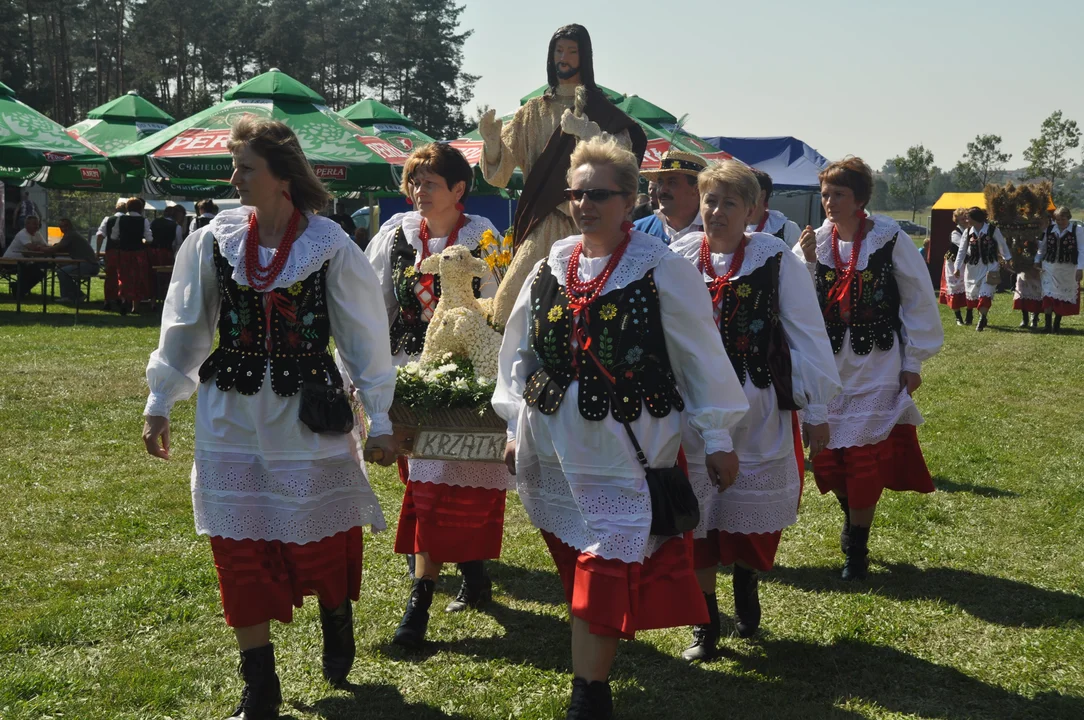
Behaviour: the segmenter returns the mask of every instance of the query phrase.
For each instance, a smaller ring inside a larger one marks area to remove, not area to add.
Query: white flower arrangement
[[[442,409],[471,408],[483,413],[489,406],[489,402],[495,387],[495,380],[478,376],[470,358],[456,357],[446,353],[433,363],[413,361],[397,369],[396,402],[405,404],[415,409]]]

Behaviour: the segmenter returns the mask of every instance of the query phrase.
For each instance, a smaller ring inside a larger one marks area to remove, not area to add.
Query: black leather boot
[[[609,682],[597,681],[589,683],[583,678],[576,677],[573,681],[572,695],[570,704],[565,720],[610,720],[613,715],[613,706],[611,690]]]
[[[980,314],[979,320],[976,326],[976,331],[980,332],[984,330],[987,326],[988,322],[986,314]]]
[[[851,528],[849,502],[847,497],[836,495],[837,499],[844,515],[844,523],[840,535],[840,544],[841,552],[846,554],[849,541]]]
[[[456,564],[463,576],[461,587],[455,599],[446,606],[446,612],[459,612],[471,608],[477,609],[483,606],[492,599],[492,581],[485,570],[484,561],[478,560]]]
[[[1019,327],[1025,329],[1029,327],[1030,323],[1029,315],[1028,311],[1024,310],[1022,312],[1023,319]]]
[[[324,677],[332,685],[344,684],[354,661],[356,648],[355,644],[351,601],[347,597],[337,609],[329,610],[320,605],[320,617],[323,639],[322,669]]]
[[[960,310],[955,310],[954,314],[956,321],[957,326],[964,326],[964,321]]]
[[[973,311],[971,308],[967,308],[965,316],[965,325],[971,325],[973,321]]]
[[[282,701],[280,682],[275,670],[275,665],[273,645],[269,644],[262,647],[255,648],[241,652],[241,658],[238,671],[245,683],[240,703],[228,720],[272,720],[279,717],[278,711]]]
[[[415,649],[421,646],[424,641],[429,619],[429,611],[432,601],[435,588],[435,581],[427,579],[415,579],[412,586],[412,590],[407,603],[405,613],[393,639],[394,643],[410,649]]]
[[[408,574],[411,579],[415,579],[415,567],[416,563],[414,554],[406,554],[406,561],[408,569]]]
[[[850,540],[841,577],[845,581],[862,580],[866,579],[868,570],[868,541],[870,528],[854,525],[851,527]]]
[[[716,593],[703,593],[707,605],[709,617],[709,623],[705,625],[699,625],[693,626],[693,643],[682,653],[682,658],[688,662],[709,661],[715,657],[717,643],[721,630],[721,626]]]
[[[1043,333],[1050,333],[1052,329],[1052,312],[1046,312],[1045,317]]]
[[[1039,323],[1039,313],[1035,312],[1037,313],[1032,313],[1032,318],[1030,327],[1032,331],[1037,331]]]
[[[759,628],[761,617],[761,610],[758,591],[758,575],[756,570],[743,568],[735,564],[733,570],[733,588],[736,620],[735,624],[739,637],[748,638],[755,634]]]
[[[1054,314],[1053,331],[1055,334],[1061,332],[1061,324],[1062,316],[1058,314]]]

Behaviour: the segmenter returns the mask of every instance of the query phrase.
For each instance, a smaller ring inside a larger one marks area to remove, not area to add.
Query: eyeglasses
[[[578,202],[582,201],[585,196],[589,200],[594,203],[601,203],[605,202],[614,196],[626,196],[630,194],[628,191],[612,190],[606,189],[578,189],[566,188],[564,191],[564,200],[569,201],[574,200]]]

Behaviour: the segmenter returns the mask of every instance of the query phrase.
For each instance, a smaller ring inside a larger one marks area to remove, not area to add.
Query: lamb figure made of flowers
[[[464,246],[452,245],[438,255],[431,256],[420,264],[421,273],[440,274],[441,298],[427,328],[422,352],[419,359],[422,365],[438,363],[447,355],[469,358],[479,378],[495,379],[502,336],[489,325],[487,318],[490,314],[489,301],[474,298],[472,279],[484,277],[489,270],[485,261],[475,258]]]

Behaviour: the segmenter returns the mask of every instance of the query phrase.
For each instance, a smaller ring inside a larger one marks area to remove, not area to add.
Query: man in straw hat
[[[703,223],[699,213],[700,196],[697,187],[697,176],[706,166],[705,160],[694,154],[670,148],[662,157],[659,169],[641,171],[643,176],[657,183],[659,208],[655,213],[634,223],[635,229],[659,238],[668,244],[690,233],[703,231]]]
[[[494,321],[500,325],[505,324],[524,281],[539,260],[547,257],[554,242],[577,233],[564,197],[569,159],[577,142],[604,132],[614,136],[641,161],[647,144],[643,129],[609,101],[594,79],[591,39],[585,27],[573,24],[558,29],[551,38],[547,53],[547,90],[540,96],[528,100],[505,126],[492,110],[481,117],[479,128],[484,144],[481,167],[485,181],[496,187],[505,187],[517,166],[522,169],[525,180],[513,224],[514,258],[497,291],[494,302]]]

